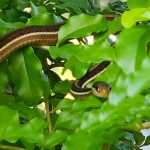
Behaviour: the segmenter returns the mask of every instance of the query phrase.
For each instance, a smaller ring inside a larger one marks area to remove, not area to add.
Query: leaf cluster
[[[150,63],[149,50],[150,32],[149,17],[150,0],[129,0],[125,2],[118,1],[108,3],[107,8],[103,9],[99,7],[98,2],[90,0],[72,0],[68,1],[64,0],[49,1],[41,0],[36,0],[30,1],[26,0],[1,0],[0,7],[0,35],[2,36],[11,31],[29,25],[45,25],[65,21],[66,23],[60,28],[58,36],[58,43],[54,46],[49,46],[47,52],[41,47],[27,46],[18,50],[7,59],[0,64],[0,145],[0,149],[28,149],[73,150],[88,150],[139,149],[143,146],[149,144],[149,137],[144,137],[140,130],[149,127],[150,95]],[[106,81],[111,85],[112,89],[107,100],[99,99],[93,95],[83,98],[77,98],[74,100],[64,97],[70,92],[71,80],[63,80],[53,69],[57,67],[62,67],[64,72],[69,68],[75,78],[79,79],[87,73],[88,69],[105,60],[113,62],[108,67],[105,72],[92,81],[86,86],[91,87],[93,82],[98,81]],[[44,102],[46,108],[42,111],[38,105]],[[93,43],[89,44],[87,36],[93,37]],[[76,39],[78,44],[74,44],[70,39]],[[116,41],[110,38],[110,34],[116,37]],[[30,11],[25,11],[27,7]],[[49,65],[48,61],[52,62]]]

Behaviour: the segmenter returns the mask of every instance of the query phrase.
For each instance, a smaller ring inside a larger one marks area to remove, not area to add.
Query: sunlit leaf
[[[143,21],[148,21],[150,19],[149,10],[150,12],[150,7],[146,8],[135,8],[129,11],[124,12],[124,13],[121,20],[123,25],[125,28],[129,28],[134,25],[135,25],[136,22]]]
[[[143,1],[139,0],[127,0],[127,4],[130,9],[136,8],[140,8],[149,7],[150,5],[150,1],[148,0],[141,0]]]

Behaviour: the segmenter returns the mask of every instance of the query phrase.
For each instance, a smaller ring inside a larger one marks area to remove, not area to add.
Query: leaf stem
[[[26,150],[28,149],[18,147],[10,146],[0,144],[0,149],[7,150]]]
[[[49,103],[47,102],[46,101],[45,106],[46,115],[48,126],[48,131],[51,132],[52,130],[51,121],[50,116],[50,112]]]

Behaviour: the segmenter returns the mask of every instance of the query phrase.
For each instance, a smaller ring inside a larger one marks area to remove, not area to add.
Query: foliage
[[[48,51],[45,51],[40,47],[27,46],[14,53],[7,59],[0,64],[0,139],[0,149],[16,149],[21,150],[27,149],[31,150],[35,149],[66,150],[109,150],[118,149],[122,150],[131,149],[140,149],[141,146],[149,144],[149,137],[146,138],[141,134],[140,129],[145,127],[145,122],[149,123],[150,99],[150,92],[149,88],[150,84],[150,59],[149,55],[150,27],[149,22],[150,0],[144,0],[142,1],[138,0],[116,1],[108,3],[107,8],[102,8],[99,4],[100,1],[84,0],[46,0],[34,0],[30,1],[26,0],[1,0],[0,7],[0,35],[2,36],[11,31],[29,25],[46,25],[56,23],[65,20],[67,23],[60,28],[57,46],[49,46]],[[70,69],[74,77],[78,79],[85,75],[89,68],[105,60],[113,62],[104,72],[88,85],[90,87],[94,81],[106,81],[111,85],[112,89],[107,100],[100,99],[92,95],[82,98],[73,99],[64,97],[70,92],[71,80],[62,80],[53,70],[54,67],[63,67],[64,71]],[[117,41],[111,44],[108,36],[112,34],[116,35]],[[94,36],[94,42],[92,45],[87,42],[86,37],[90,35]],[[69,40],[75,37],[80,44],[76,45]],[[45,110],[41,110],[38,105],[45,101]],[[46,57],[52,62],[52,66],[45,62]],[[26,11],[26,7],[31,8],[31,12]],[[58,110],[61,112],[59,115]]]

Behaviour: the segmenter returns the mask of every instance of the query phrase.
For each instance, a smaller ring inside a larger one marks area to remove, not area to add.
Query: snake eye
[[[107,98],[111,89],[110,85],[106,82],[102,81],[94,83],[92,90],[93,94],[101,98]]]
[[[97,92],[98,90],[99,92],[99,85],[98,84],[94,86],[93,86]]]

